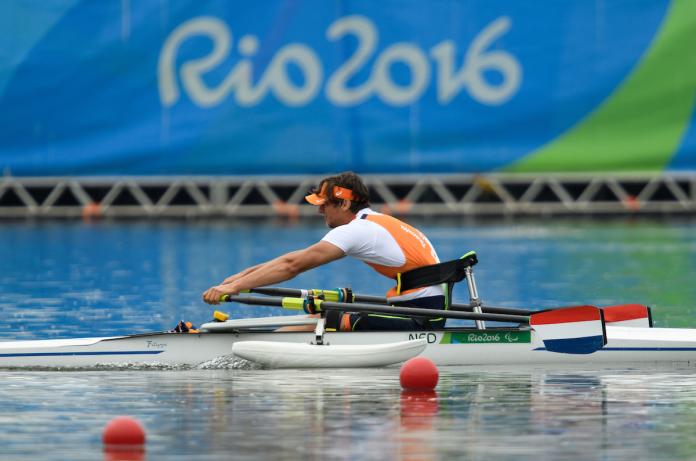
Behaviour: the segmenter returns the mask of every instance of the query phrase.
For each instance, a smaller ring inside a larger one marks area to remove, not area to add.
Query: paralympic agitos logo
[[[216,17],[206,16],[194,18],[178,26],[166,38],[160,51],[158,62],[158,80],[160,100],[163,107],[171,107],[181,99],[181,88],[195,105],[204,108],[215,107],[231,97],[238,106],[249,107],[257,105],[270,93],[281,103],[290,107],[302,107],[314,101],[323,90],[324,97],[333,105],[341,107],[357,106],[375,97],[390,106],[406,106],[418,101],[429,87],[434,84],[437,101],[440,105],[448,105],[463,91],[480,104],[493,106],[504,104],[518,92],[522,79],[522,69],[515,55],[492,45],[512,27],[510,18],[502,15],[484,27],[469,44],[463,59],[457,59],[459,45],[452,40],[443,40],[426,51],[413,42],[396,42],[379,51],[379,30],[369,18],[357,14],[336,19],[326,30],[326,38],[333,43],[349,36],[357,41],[357,48],[325,77],[325,67],[318,53],[308,45],[296,42],[287,44],[278,49],[263,72],[254,69],[252,59],[258,53],[260,46],[259,38],[251,34],[244,35],[236,43],[240,58],[221,82],[214,86],[206,82],[206,74],[220,70],[233,51],[232,33],[227,24]],[[199,35],[212,41],[212,49],[206,56],[186,60],[179,57],[182,44]],[[398,82],[391,76],[395,65],[407,67],[410,78],[408,82]],[[356,75],[365,71],[370,76],[357,86],[348,84]],[[290,66],[300,73],[301,79],[290,77]],[[499,75],[493,82],[485,77],[491,73]],[[255,73],[261,76],[256,81],[252,78]]]

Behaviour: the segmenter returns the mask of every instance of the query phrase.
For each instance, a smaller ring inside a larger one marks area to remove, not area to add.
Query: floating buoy
[[[145,432],[139,421],[133,418],[126,416],[120,416],[114,418],[104,427],[102,440],[105,448],[114,449],[122,448],[128,450],[138,449],[143,450],[145,442]]]
[[[91,202],[83,206],[82,211],[82,217],[84,221],[90,221],[101,217],[103,212],[102,208],[100,204],[95,202]]]
[[[639,211],[641,207],[641,203],[636,196],[632,195],[628,195],[624,200],[623,198],[623,204],[625,208],[631,211]]]
[[[439,378],[439,372],[435,364],[429,359],[425,357],[414,357],[403,364],[400,373],[400,382],[403,389],[416,390],[433,390],[437,385]]]
[[[300,209],[298,205],[294,204],[290,204],[284,201],[280,200],[273,203],[273,207],[276,212],[280,216],[286,217],[291,220],[295,220],[299,218],[300,213]]]

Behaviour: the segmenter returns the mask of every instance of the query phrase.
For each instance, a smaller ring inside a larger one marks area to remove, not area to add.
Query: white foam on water
[[[261,366],[252,362],[230,355],[221,356],[197,365],[195,368],[208,370],[213,369],[232,369],[251,370],[260,369]]]
[[[0,368],[0,370],[13,371],[50,371],[61,372],[70,371],[74,372],[85,371],[165,371],[193,370],[195,369],[206,370],[221,370],[232,369],[251,370],[260,369],[261,366],[252,362],[230,355],[217,357],[208,361],[200,363],[196,365],[164,363],[160,362],[125,362],[97,363],[91,366],[59,367],[42,366],[30,367],[8,367]]]

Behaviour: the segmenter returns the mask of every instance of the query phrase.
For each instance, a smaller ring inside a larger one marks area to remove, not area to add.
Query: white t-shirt
[[[368,208],[361,210],[356,214],[356,218],[347,224],[332,229],[321,239],[336,246],[347,255],[365,262],[392,267],[399,267],[405,264],[406,258],[401,248],[389,231],[375,222],[360,217],[366,214],[379,214]],[[414,292],[390,298],[389,301],[399,301],[431,296],[444,295],[443,284],[424,288]],[[433,255],[439,263],[437,255],[433,249]]]

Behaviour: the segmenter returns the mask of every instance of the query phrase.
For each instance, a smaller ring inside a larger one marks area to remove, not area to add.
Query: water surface
[[[497,368],[443,367],[436,394],[412,396],[400,392],[397,367],[371,370],[264,371],[224,360],[193,369],[139,369],[67,371],[0,371],[0,438],[4,459],[63,460],[102,459],[101,430],[110,419],[121,414],[137,417],[148,429],[147,459],[507,459],[515,458],[568,459],[684,459],[696,457],[696,448],[691,436],[696,418],[696,368],[688,364],[647,367]],[[115,222],[6,222],[0,225],[0,298],[0,340],[80,337],[167,330],[182,318],[198,323],[208,321],[213,309],[200,301],[202,291],[238,270],[317,241],[325,232],[320,221],[229,221]],[[590,220],[574,219],[537,222],[432,220],[413,222],[428,234],[444,261],[475,249],[481,261],[475,270],[480,296],[490,305],[542,308],[578,304],[605,305],[636,302],[652,306],[656,326],[696,327],[696,223],[692,220]],[[390,284],[363,264],[345,259],[304,274],[284,286],[308,288],[352,287],[358,293],[383,294]],[[272,307],[225,306],[233,318],[287,314]],[[466,286],[455,288],[455,301],[467,302]]]
[[[178,460],[259,459],[426,459],[524,459],[535,458],[561,460],[610,459],[688,459],[694,457],[693,425],[696,420],[696,374],[692,367],[676,366],[667,368],[629,369],[498,369],[476,370],[464,367],[443,367],[436,392],[412,394],[399,390],[398,369],[314,371],[220,370],[90,372],[1,372],[0,402],[4,405],[0,418],[3,459],[93,460],[102,458],[101,429],[114,415],[126,414],[140,419],[148,432],[146,459]]]

